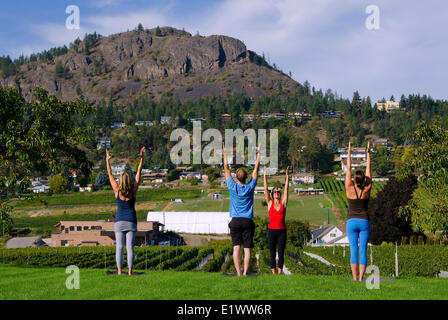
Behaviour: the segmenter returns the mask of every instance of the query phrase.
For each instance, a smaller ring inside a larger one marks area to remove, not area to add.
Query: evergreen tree
[[[162,36],[162,32],[159,26],[157,26],[155,32],[156,36],[161,37]]]

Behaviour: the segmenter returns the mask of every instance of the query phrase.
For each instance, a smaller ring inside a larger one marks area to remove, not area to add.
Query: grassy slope
[[[67,275],[64,268],[30,268],[7,266],[1,265],[0,270],[0,299],[161,299],[165,300],[176,299],[184,300],[229,299],[335,299],[448,299],[448,279],[410,278],[398,278],[391,282],[382,282],[379,290],[367,290],[365,284],[345,280],[347,277],[331,276],[307,276],[303,275],[281,276],[264,275],[254,278],[247,278],[225,277],[217,273],[160,271],[149,272],[142,276],[129,277],[125,275],[119,276],[106,276],[104,270],[86,269],[80,269],[80,290],[68,290],[65,286]]]
[[[320,225],[327,220],[327,209],[325,208],[331,208],[331,204],[323,197],[305,197],[298,199],[292,196],[291,196],[288,202],[287,219],[294,219],[307,220],[313,225]],[[174,203],[169,209],[169,211],[229,211],[229,199],[226,198],[222,200],[215,200],[201,199],[187,200],[183,203]],[[262,205],[262,201],[264,201],[264,197],[258,197],[255,198],[254,209],[254,215],[262,217],[268,217],[267,207]],[[333,211],[330,209],[330,223],[337,224]],[[325,207],[321,209],[320,203]]]

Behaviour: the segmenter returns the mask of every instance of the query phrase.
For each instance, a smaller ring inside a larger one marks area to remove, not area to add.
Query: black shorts
[[[253,248],[254,246],[253,239],[254,237],[255,225],[252,219],[246,218],[232,218],[228,226],[229,226],[231,236],[234,247],[235,246],[243,244],[244,248]]]

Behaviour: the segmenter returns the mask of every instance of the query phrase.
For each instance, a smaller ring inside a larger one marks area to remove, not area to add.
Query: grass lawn
[[[284,300],[317,299],[331,300],[336,299],[350,300],[357,299],[448,299],[448,279],[422,278],[397,278],[392,282],[381,282],[379,290],[368,290],[365,284],[346,280],[347,277],[300,275],[283,276],[264,275],[257,277],[240,278],[223,276],[218,273],[166,271],[152,271],[140,276],[130,277],[126,275],[118,276],[106,276],[103,269],[80,269],[80,290],[68,290],[65,285],[68,275],[63,268],[34,268],[0,265],[0,299],[119,299],[202,300],[213,299],[222,300],[247,299],[252,300],[261,299]]]
[[[304,221],[308,221],[312,225],[322,225],[323,222],[327,220],[328,211],[329,212],[331,224],[337,224],[330,202],[323,197],[319,196],[313,197],[304,197],[290,196],[288,203],[288,206],[286,219],[299,219]],[[173,203],[167,211],[229,211],[229,199],[225,198],[221,200],[214,200],[203,198],[199,199],[188,199],[181,203]],[[254,207],[254,216],[268,217],[268,211],[267,206],[263,206],[261,202],[265,201],[263,196],[256,196]]]

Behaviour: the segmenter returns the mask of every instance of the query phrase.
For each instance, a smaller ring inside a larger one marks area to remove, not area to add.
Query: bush
[[[311,234],[309,224],[308,222],[303,222],[299,220],[286,220],[287,236],[287,241],[288,245],[295,247],[302,247],[304,243],[311,239]]]
[[[407,205],[408,201],[412,198],[412,194],[417,186],[417,180],[414,176],[401,181],[393,177],[388,181],[382,190],[369,203],[369,215],[371,223],[371,232],[370,241],[374,244],[379,244],[384,241],[391,242],[399,242],[403,236],[408,237],[416,233],[412,230],[411,219],[408,217],[399,215],[399,209],[403,206]],[[372,187],[376,185],[375,181]]]
[[[68,186],[68,179],[63,176],[59,174],[57,174],[50,178],[49,182],[49,186],[52,191],[56,193],[60,193],[66,190]]]
[[[407,237],[403,236],[402,235],[401,241],[401,245],[406,245],[407,243]]]

